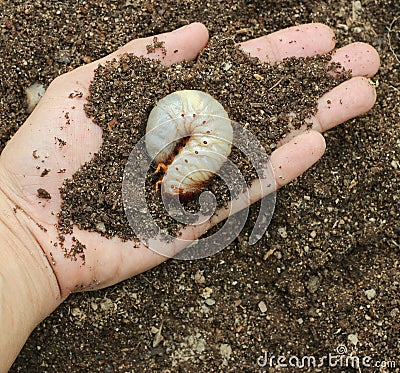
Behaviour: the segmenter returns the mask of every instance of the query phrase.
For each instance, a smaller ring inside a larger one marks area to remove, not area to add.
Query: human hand
[[[54,80],[32,114],[3,151],[0,161],[1,188],[13,206],[18,206],[18,214],[24,214],[21,223],[26,225],[48,260],[49,277],[55,275],[61,299],[65,298],[70,292],[105,287],[142,272],[164,261],[165,257],[154,252],[142,244],[134,248],[133,242],[123,242],[118,238],[108,239],[95,232],[84,231],[74,227],[72,234],[66,235],[64,244],[67,248],[73,246],[72,237],[85,245],[85,265],[79,259],[75,261],[64,257],[64,253],[58,246],[57,216],[61,203],[59,189],[66,178],[71,178],[73,174],[99,150],[102,140],[102,130],[87,117],[83,109],[95,68],[101,63],[128,52],[147,57],[146,45],[151,44],[153,37],[133,41],[111,55],[61,76]],[[279,187],[289,182],[306,170],[322,156],[325,146],[321,132],[369,110],[375,102],[375,90],[364,76],[372,76],[379,68],[379,58],[375,50],[366,44],[355,43],[338,50],[332,58],[353,72],[353,78],[335,88],[320,99],[316,116],[312,118],[313,131],[298,132],[273,152],[270,159],[273,169],[280,169],[276,183]],[[327,53],[334,48],[334,35],[330,29],[321,24],[311,24],[291,28],[243,43],[242,49],[265,62],[274,63],[291,56],[301,57]],[[184,60],[194,59],[207,42],[208,32],[201,24],[192,24],[176,31],[158,36],[158,41],[164,41],[167,54],[151,54],[167,65]],[[231,209],[223,209],[206,223],[185,228],[180,239],[194,240],[233,211],[237,211],[271,191],[265,180],[254,183],[250,189],[250,195],[233,201]],[[46,190],[52,198],[47,200],[38,196],[38,187]],[[172,251],[177,252],[185,247],[181,241],[171,243]],[[46,177],[40,177],[44,169],[51,170]],[[61,148],[58,139],[66,142]],[[262,189],[257,183],[265,183]],[[69,98],[71,93],[76,97]]]
[[[75,227],[72,234],[65,237],[64,246],[71,247],[73,236],[85,245],[85,261],[67,259],[58,245],[57,217],[61,204],[59,190],[65,179],[70,177],[100,149],[103,131],[87,117],[84,111],[85,100],[89,93],[88,89],[97,65],[127,52],[148,57],[146,46],[153,41],[151,37],[132,41],[111,55],[55,79],[34,111],[8,144],[0,156],[0,278],[0,325],[3,329],[0,339],[0,370],[7,369],[35,325],[48,314],[73,291],[106,287],[153,267],[167,259],[142,245],[136,248],[132,242],[123,242],[118,238],[108,239],[95,232],[82,231]],[[379,66],[379,58],[374,48],[362,43],[356,43],[337,50],[332,58],[353,72],[353,78],[341,84],[319,99],[317,115],[312,118],[313,130],[296,132],[270,156],[271,167],[279,171],[276,186],[283,186],[305,171],[321,157],[325,148],[324,139],[320,133],[369,110],[375,102],[375,90],[365,77],[373,76]],[[312,24],[294,27],[243,43],[242,49],[266,62],[275,63],[289,56],[310,56],[327,53],[334,48],[333,32],[324,25]],[[208,32],[202,24],[191,24],[181,29],[158,36],[158,41],[165,41],[166,55],[156,52],[150,57],[159,58],[167,65],[184,60],[194,59],[208,41]],[[272,190],[267,187],[268,179],[252,183],[249,193],[232,202],[231,210],[223,209],[205,223],[185,228],[180,238],[193,240],[232,213],[259,199]],[[185,247],[183,241],[171,242],[171,251],[178,252]],[[50,193],[51,199],[38,198],[39,187]],[[40,176],[45,169],[50,170],[45,178]],[[76,95],[73,99],[69,98],[71,93]],[[14,341],[11,347],[8,340]]]

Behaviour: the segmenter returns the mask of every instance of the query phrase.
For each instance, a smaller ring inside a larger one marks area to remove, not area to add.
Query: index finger
[[[195,22],[172,31],[153,36],[133,40],[104,58],[95,62],[99,63],[103,63],[114,58],[118,58],[125,53],[133,53],[137,56],[144,57],[151,59],[159,59],[164,65],[168,66],[184,60],[192,60],[197,57],[198,53],[205,47],[208,41],[208,30],[202,23]]]
[[[137,56],[155,60],[156,59],[160,60],[163,65],[168,66],[185,60],[188,61],[195,59],[201,50],[207,45],[209,36],[207,28],[203,24],[195,22],[182,27],[173,31],[153,36],[132,40],[114,52],[100,59],[86,65],[80,67],[67,74],[74,74],[82,82],[88,84],[93,78],[94,71],[98,66],[114,59],[119,59],[122,55],[131,53]]]

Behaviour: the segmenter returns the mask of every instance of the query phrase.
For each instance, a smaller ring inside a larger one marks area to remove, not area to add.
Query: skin
[[[159,35],[157,40],[165,42],[167,55],[157,51],[149,56],[145,46],[152,43],[153,37],[134,40],[107,57],[79,68],[54,80],[34,111],[8,144],[0,157],[0,299],[0,371],[7,371],[35,326],[55,309],[71,292],[103,288],[150,269],[167,259],[142,245],[134,248],[134,242],[122,242],[119,238],[107,239],[96,233],[83,231],[75,227],[72,235],[66,237],[66,246],[70,245],[73,235],[85,245],[86,265],[79,259],[75,261],[64,258],[62,250],[54,247],[57,237],[56,222],[61,202],[59,190],[65,178],[70,178],[101,146],[102,130],[86,117],[83,108],[89,85],[98,64],[126,53],[132,53],[149,58],[160,58],[165,65],[195,58],[208,41],[208,32],[202,24],[194,23],[172,32]],[[324,154],[325,142],[321,133],[345,121],[368,111],[375,102],[375,90],[366,78],[374,75],[379,67],[379,56],[371,46],[363,43],[355,43],[337,50],[332,59],[353,70],[353,77],[319,99],[317,115],[312,119],[314,130],[297,132],[295,137],[288,138],[271,156],[270,161],[276,175],[275,185],[281,188],[313,165]],[[274,64],[289,56],[309,56],[331,52],[335,45],[333,32],[326,26],[319,24],[309,24],[290,28],[243,43],[240,48],[264,61]],[[263,180],[252,186],[248,194],[233,203],[232,208],[219,211],[209,222],[185,228],[182,238],[194,239],[233,212],[257,200],[271,191],[267,186],[268,180]],[[37,197],[37,188],[45,188],[52,197],[49,201]],[[177,252],[185,246],[184,241],[170,243],[170,252]],[[60,149],[54,138],[62,138],[67,144]],[[67,98],[74,91],[82,92],[83,97]],[[44,168],[52,170],[46,177],[39,177]],[[70,124],[66,126],[65,112],[69,113]],[[33,157],[34,149],[40,158]],[[65,168],[65,174],[56,172]]]

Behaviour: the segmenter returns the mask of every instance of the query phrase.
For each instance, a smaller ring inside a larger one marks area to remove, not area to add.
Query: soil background
[[[10,371],[105,371],[258,371],[257,358],[266,352],[270,355],[320,356],[337,353],[337,346],[346,346],[347,353],[377,361],[394,361],[400,367],[400,284],[399,259],[400,88],[399,75],[400,43],[400,5],[398,1],[215,1],[53,1],[0,1],[0,90],[0,151],[26,118],[24,89],[36,81],[47,85],[58,75],[108,54],[131,39],[161,33],[194,21],[204,22],[212,35],[234,36],[237,42],[269,33],[284,27],[310,22],[324,22],[335,30],[338,47],[354,41],[368,42],[378,50],[382,63],[380,71],[372,80],[377,86],[378,102],[370,112],[327,133],[327,152],[321,161],[296,181],[279,191],[275,215],[266,235],[254,247],[248,244],[249,227],[226,249],[210,258],[189,262],[171,260],[150,271],[110,288],[95,292],[73,295],[49,317],[36,328]],[[331,371],[349,371],[353,369],[335,367]]]

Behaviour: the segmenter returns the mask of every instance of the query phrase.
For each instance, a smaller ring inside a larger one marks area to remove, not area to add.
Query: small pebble
[[[105,233],[106,232],[106,228],[104,223],[102,222],[100,222],[96,224],[96,229],[101,232]]]
[[[391,309],[390,316],[394,318],[399,315],[400,311],[398,308],[394,308],[392,311]]]
[[[205,282],[205,276],[204,276],[202,271],[198,270],[194,276],[194,279],[197,284],[204,284]]]
[[[374,289],[371,289],[367,290],[364,292],[368,300],[372,300],[376,295],[376,291]]]
[[[287,238],[287,234],[286,227],[280,227],[282,228],[278,228],[278,232],[281,237],[283,238]]]
[[[350,343],[354,345],[357,345],[358,341],[359,342],[358,338],[356,334],[349,334],[347,338]]]
[[[261,312],[264,313],[267,311],[267,307],[264,301],[260,301],[262,302],[259,302],[258,306]]]
[[[232,63],[230,62],[226,62],[224,66],[223,65],[223,70],[226,71],[230,70],[232,66]]]
[[[112,300],[108,298],[105,298],[101,301],[100,306],[101,310],[106,312],[111,311],[116,309],[116,305],[112,302]]]
[[[208,299],[211,295],[213,292],[213,290],[211,288],[207,287],[203,289],[201,295],[204,299]]]
[[[36,82],[29,87],[25,89],[25,93],[27,102],[27,110],[26,108],[27,113],[31,113],[45,93],[45,89],[43,85],[39,83]]]
[[[320,280],[318,276],[312,276],[309,280],[306,286],[310,293],[315,293],[319,287],[320,283]]]
[[[358,11],[362,10],[362,8],[361,1],[356,0],[358,1],[354,1],[353,5],[355,10]]]
[[[75,317],[80,317],[82,314],[82,312],[79,307],[76,307],[71,310],[71,315]]]
[[[230,345],[228,344],[221,344],[220,349],[220,353],[222,357],[226,359],[230,359],[230,357],[232,353],[232,349]]]
[[[91,307],[93,311],[97,311],[98,307],[98,306],[95,302],[91,302]]]

